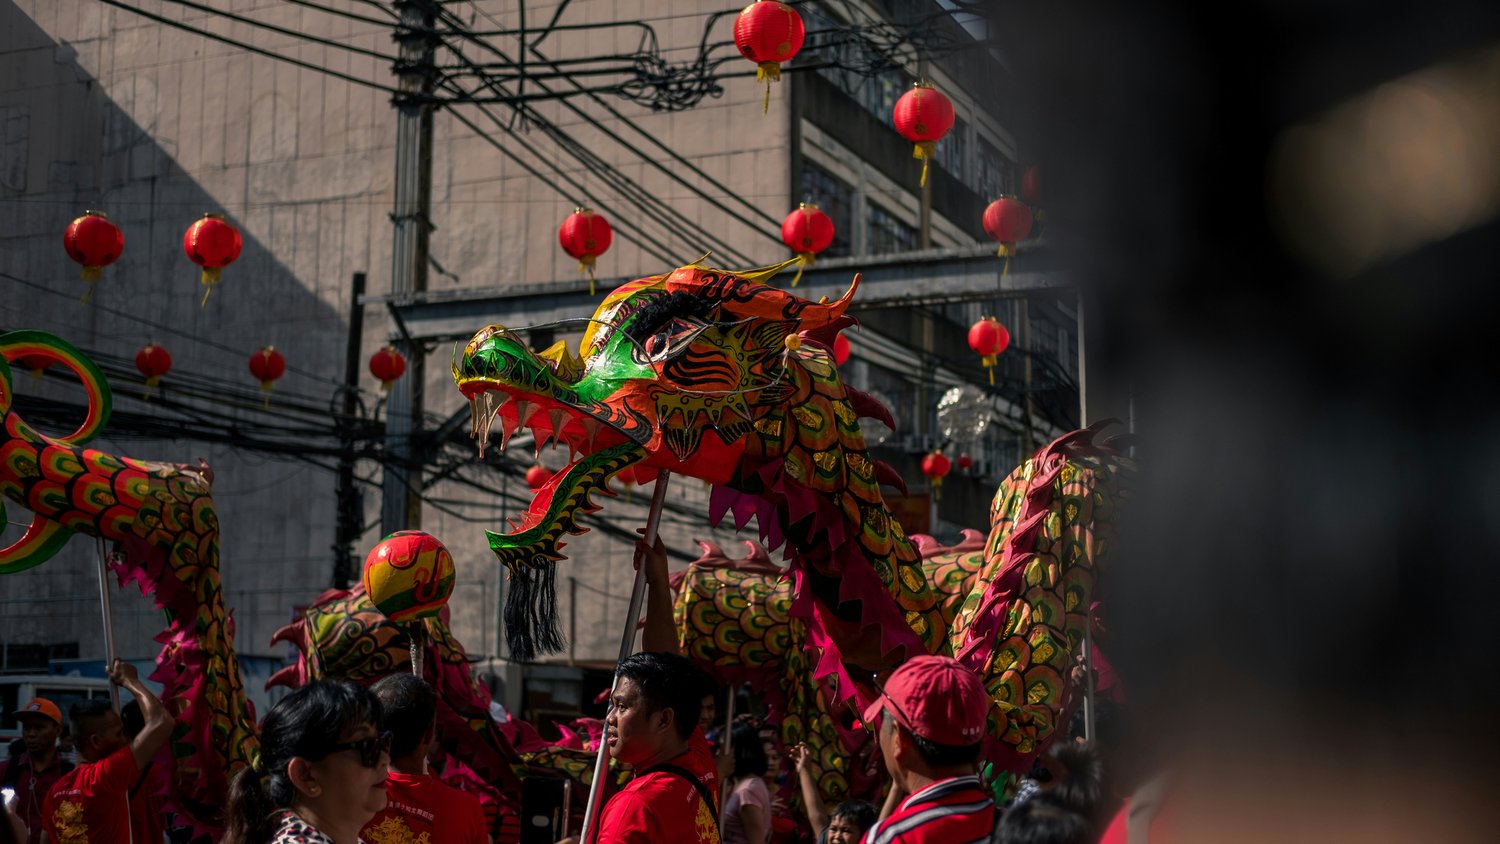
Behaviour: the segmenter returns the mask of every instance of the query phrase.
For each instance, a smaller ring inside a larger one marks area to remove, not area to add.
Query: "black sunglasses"
[[[359,740],[335,744],[329,747],[328,754],[345,750],[353,750],[357,751],[360,763],[367,768],[374,768],[379,764],[382,754],[389,754],[392,742],[392,733],[388,731],[382,733],[377,737],[369,737]]]

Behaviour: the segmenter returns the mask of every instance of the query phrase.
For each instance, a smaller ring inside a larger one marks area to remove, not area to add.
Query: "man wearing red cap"
[[[28,829],[27,844],[38,844],[43,833],[44,803],[47,792],[56,781],[75,767],[59,757],[57,746],[62,724],[61,710],[51,701],[43,698],[32,698],[14,714],[20,724],[26,751],[18,757],[0,763],[0,787],[11,789],[15,793],[16,812]]]
[[[896,792],[907,795],[892,812],[867,831],[863,844],[914,844],[918,842],[956,843],[986,840],[994,828],[995,805],[974,773],[991,701],[978,676],[950,657],[920,656],[907,661],[891,674],[880,696],[865,710],[864,721],[878,724],[879,745]]]

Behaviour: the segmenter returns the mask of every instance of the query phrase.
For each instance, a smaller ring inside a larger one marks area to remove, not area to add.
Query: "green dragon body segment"
[[[46,563],[77,533],[114,543],[109,563],[123,584],[134,582],[166,614],[167,628],[156,638],[163,646],[151,679],[163,685],[162,698],[178,720],[162,761],[172,771],[167,806],[178,823],[205,832],[219,828],[229,778],[248,762],[257,744],[253,715],[243,689],[233,643],[234,625],[224,604],[219,569],[218,522],[210,492],[212,474],[208,467],[146,462],[81,447],[106,425],[111,409],[110,387],[95,365],[77,348],[43,331],[21,330],[0,334],[0,406],[6,437],[0,445],[0,494],[34,514],[26,535],[0,551],[0,575]],[[79,428],[67,436],[51,437],[33,430],[14,409],[10,362],[27,356],[66,366],[80,379],[89,397],[89,411]]]

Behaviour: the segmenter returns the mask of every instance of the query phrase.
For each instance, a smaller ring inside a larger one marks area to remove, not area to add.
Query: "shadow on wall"
[[[114,42],[146,31],[97,26],[98,40],[73,44],[54,38],[41,28],[55,13],[38,11],[36,21],[10,1],[0,7],[0,183],[0,328],[36,328],[52,332],[92,353],[129,359],[150,340],[167,345],[174,359],[172,377],[187,374],[252,389],[246,360],[258,348],[273,343],[290,365],[276,392],[321,406],[334,396],[332,379],[341,380],[347,324],[338,304],[346,301],[350,273],[367,268],[373,205],[342,200],[368,189],[369,176],[346,180],[336,197],[298,203],[281,202],[297,180],[296,161],[249,163],[261,155],[248,151],[238,162],[219,152],[229,131],[246,132],[245,116],[219,122],[227,107],[215,97],[252,81],[228,78],[222,62],[187,59],[123,73],[107,85],[87,72],[77,57],[92,50],[114,57]],[[220,488],[267,488],[263,495],[238,497],[234,513],[220,513],[233,526],[221,546],[226,568],[235,560],[282,561],[256,570],[256,581],[317,587],[292,570],[328,546],[313,534],[333,527],[332,497],[274,484],[289,468],[188,442],[129,442],[121,451],[139,459],[181,461],[206,453],[217,465]],[[61,629],[51,621],[76,611],[82,619],[95,613],[90,602],[54,603],[57,595],[87,596],[93,588],[93,545],[78,539],[46,566],[15,577],[3,587],[9,597],[38,597],[31,607],[6,607],[5,639],[44,637]],[[86,286],[60,243],[67,224],[87,209],[103,210],[125,232],[125,253],[105,271],[88,306],[78,301]],[[203,307],[198,268],[182,252],[183,231],[205,212],[223,213],[243,234],[243,252]],[[119,634],[126,645],[149,646],[149,636],[160,630],[159,615],[131,599]],[[98,622],[80,622],[71,633],[87,651],[99,638]],[[206,151],[192,175],[179,163],[179,152],[189,144]],[[116,389],[116,403],[151,412],[134,390]],[[49,393],[58,385],[51,379],[35,383],[22,375],[22,390]],[[97,3],[69,5],[81,18],[99,14]],[[185,79],[175,69],[207,67],[201,78]],[[203,129],[189,133],[189,110],[196,111]],[[15,539],[20,528],[6,528],[0,543]],[[233,408],[215,407],[215,415],[242,413]],[[261,645],[241,635],[240,646]],[[115,23],[138,23],[129,15]],[[273,620],[284,624],[284,608]]]

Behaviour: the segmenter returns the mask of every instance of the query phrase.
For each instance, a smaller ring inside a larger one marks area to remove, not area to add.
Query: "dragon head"
[[[685,474],[716,485],[709,516],[716,521],[733,509],[738,528],[757,515],[760,531],[773,549],[791,538],[803,563],[829,576],[825,601],[830,606],[886,594],[900,564],[916,565],[917,557],[909,548],[896,560],[893,542],[906,545],[877,491],[880,481],[900,483],[896,473],[868,458],[858,426],[860,415],[890,421],[888,410],[840,382],[830,349],[836,334],[855,322],[846,312],[858,287],[858,276],[838,301],[809,301],[765,283],[782,265],[737,274],[694,264],[622,285],[611,293],[588,320],[577,357],[561,343],[539,354],[529,349],[518,332],[494,324],[479,331],[453,361],[454,381],[471,403],[473,431],[482,449],[496,423],[503,443],[526,427],[540,446],[554,440],[581,455],[548,481],[509,533],[489,533],[492,548],[511,573],[512,586],[506,612],[511,651],[521,658],[562,647],[553,623],[551,577],[566,535],[584,532],[577,516],[598,509],[589,495],[628,465],[644,481],[663,471]],[[908,643],[906,613],[894,606],[883,612],[863,612],[868,623],[892,622],[882,642],[886,650]],[[863,559],[865,578],[842,578],[845,559],[833,551],[844,538]],[[804,541],[821,531],[836,533],[835,543]]]

